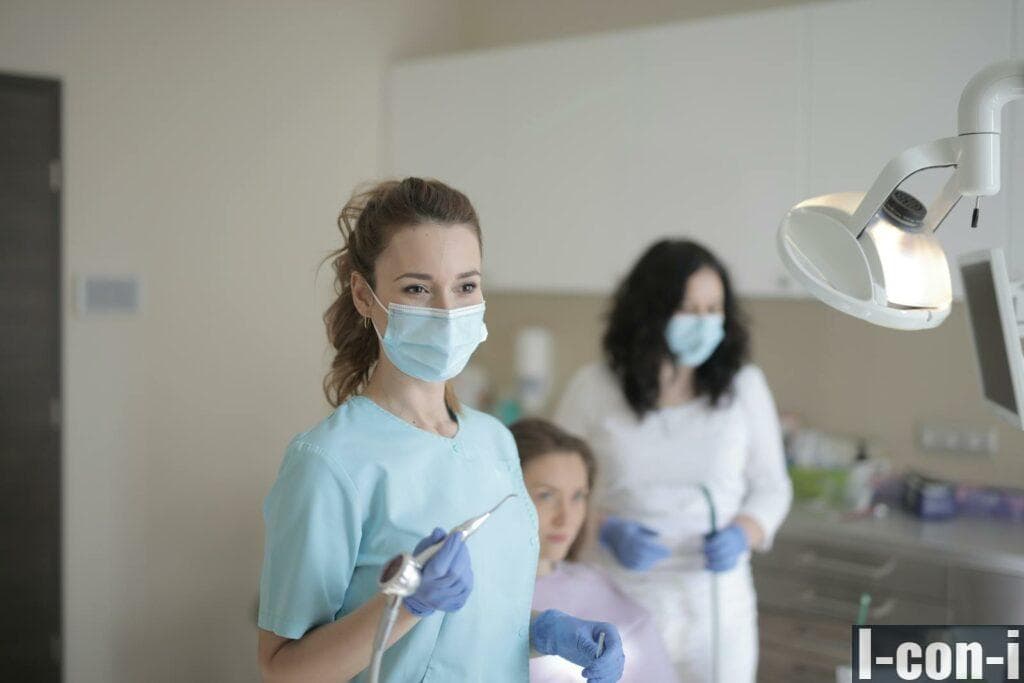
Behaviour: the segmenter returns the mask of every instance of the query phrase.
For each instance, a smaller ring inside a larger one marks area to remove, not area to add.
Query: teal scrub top
[[[511,492],[519,496],[503,505],[467,542],[474,575],[474,587],[464,607],[453,613],[436,612],[420,621],[383,655],[382,680],[391,682],[476,681],[525,683],[528,679],[529,625],[538,554],[537,515],[523,482],[516,446],[510,432],[493,417],[465,407],[458,416],[458,432],[452,439],[417,428],[362,396],[351,397],[318,425],[291,440],[271,490],[264,501],[265,545],[260,585],[259,627],[296,640],[310,629],[348,615],[376,594],[378,576],[384,563],[399,552],[408,552],[436,526],[449,529],[487,510]],[[353,680],[366,681],[366,671]]]

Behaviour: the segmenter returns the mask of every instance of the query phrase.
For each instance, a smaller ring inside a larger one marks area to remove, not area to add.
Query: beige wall
[[[320,387],[325,347],[321,321],[328,271],[314,284],[316,262],[338,239],[332,220],[351,186],[378,173],[382,78],[391,60],[461,46],[461,21],[455,2],[446,0],[327,1],[219,0],[215,2],[6,0],[0,4],[0,70],[61,78],[64,85],[65,167],[64,271],[68,280],[87,272],[137,273],[143,284],[143,312],[129,319],[81,319],[66,305],[64,376],[65,655],[69,682],[256,681],[254,612],[263,533],[260,507],[289,437],[326,413]]]
[[[753,360],[765,370],[780,410],[797,413],[807,425],[846,434],[867,436],[875,440],[896,465],[971,482],[1024,486],[1024,433],[1003,425],[982,403],[964,308],[958,303],[946,323],[934,330],[908,333],[868,325],[811,300],[755,299],[744,302],[753,330]],[[569,376],[579,366],[599,359],[606,300],[598,296],[488,292],[488,340],[474,357],[494,380],[500,392],[509,393],[514,387],[514,340],[516,331],[524,325],[542,325],[554,332],[556,370],[554,403]],[[923,420],[998,427],[1000,447],[996,456],[923,454],[916,447],[916,427]]]

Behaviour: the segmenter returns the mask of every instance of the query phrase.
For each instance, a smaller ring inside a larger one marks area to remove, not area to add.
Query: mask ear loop
[[[362,274],[358,273],[360,278],[362,279],[371,293],[371,295],[376,304],[390,317],[390,312],[388,308],[384,306],[375,293],[373,288]],[[375,333],[379,340],[383,343],[383,338],[373,321],[371,316],[367,315],[363,317],[363,324],[364,328],[368,328],[372,325]]]

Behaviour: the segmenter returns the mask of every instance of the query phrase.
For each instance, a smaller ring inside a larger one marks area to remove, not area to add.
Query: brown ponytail
[[[465,224],[473,227],[479,240],[481,236],[478,217],[471,203],[464,194],[436,180],[406,177],[403,181],[389,180],[355,192],[342,210],[337,221],[342,237],[342,247],[328,255],[335,273],[335,299],[323,315],[329,342],[336,352],[322,386],[328,401],[335,408],[365,387],[379,354],[379,343],[374,330],[356,309],[350,286],[352,273],[359,273],[371,287],[375,287],[374,270],[377,259],[387,246],[392,236],[400,229],[428,223],[447,225]],[[449,382],[445,392],[448,408],[458,412],[459,405]]]

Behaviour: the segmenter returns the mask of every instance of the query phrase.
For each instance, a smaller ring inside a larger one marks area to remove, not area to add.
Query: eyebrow
[[[433,279],[429,274],[412,272],[408,272],[400,275],[395,278],[396,281],[404,278],[408,278],[426,281],[432,281]],[[481,274],[477,269],[458,274],[456,279],[462,279]]]
[[[563,491],[560,487],[544,482],[537,482],[537,487],[543,487],[551,489],[558,491]],[[585,486],[575,490],[584,492],[589,494],[589,489]]]

